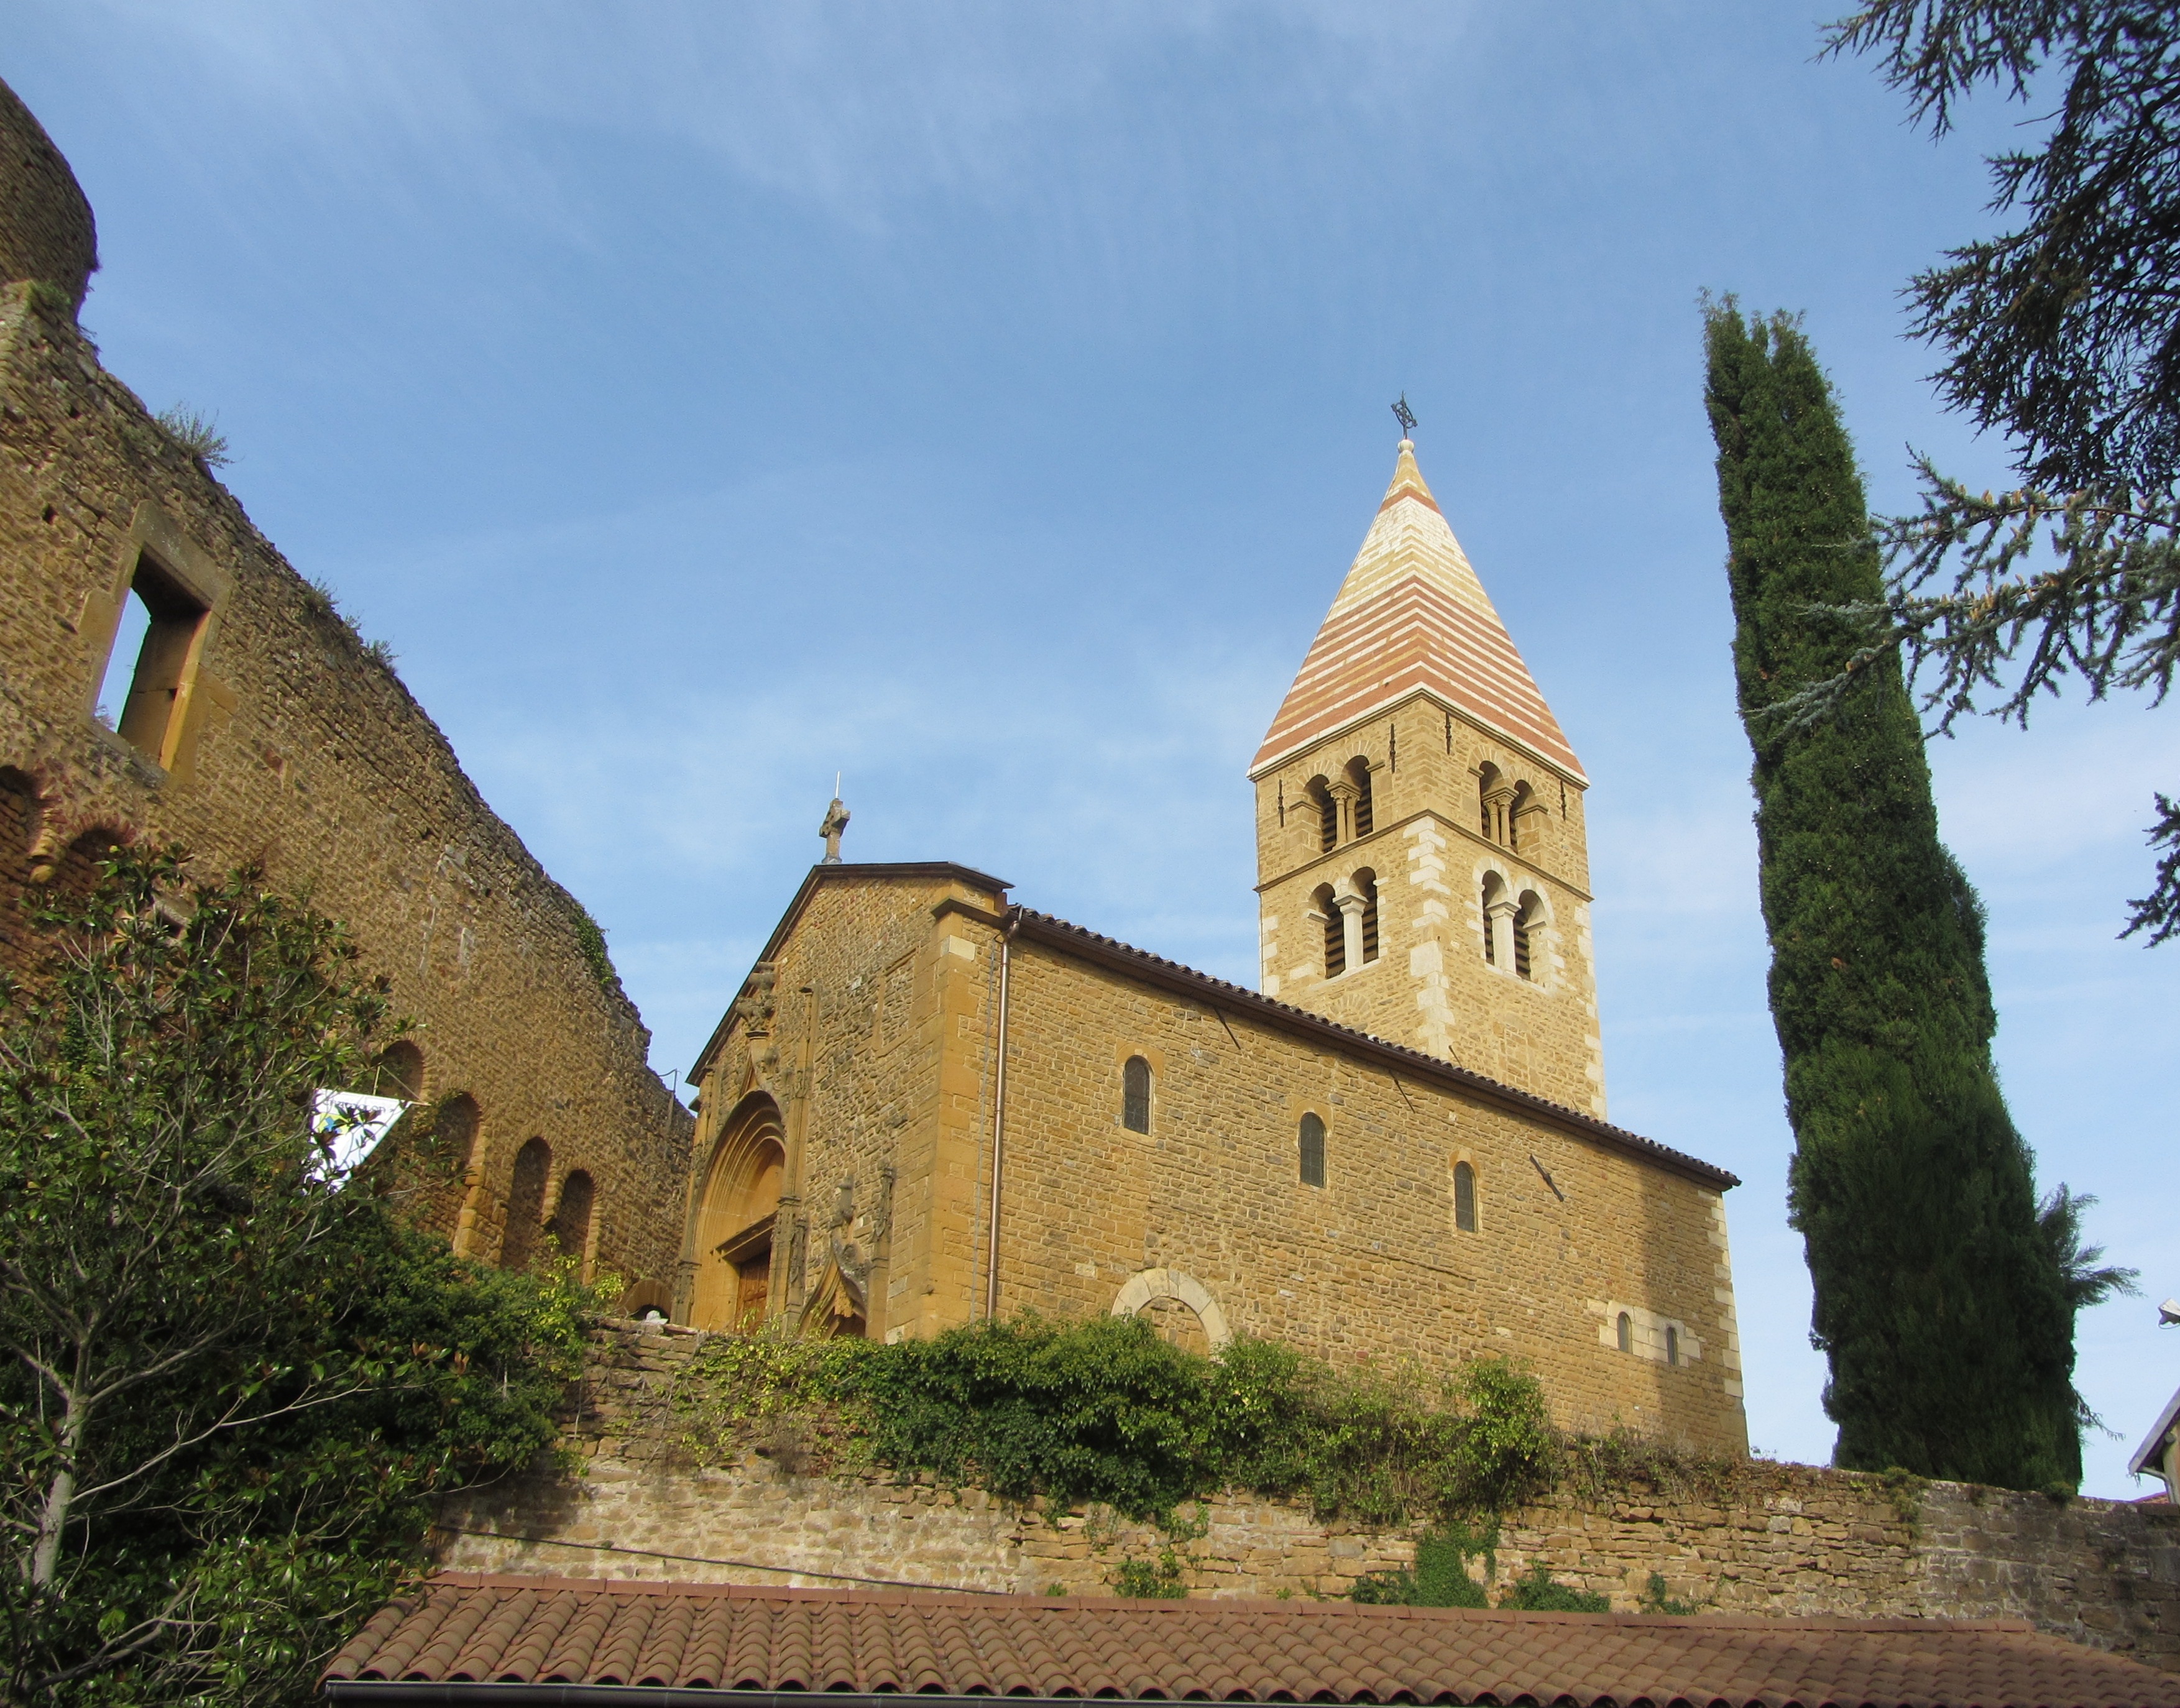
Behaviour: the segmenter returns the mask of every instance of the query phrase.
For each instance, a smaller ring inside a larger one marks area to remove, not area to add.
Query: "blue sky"
[[[1698,349],[1700,290],[1805,311],[1882,506],[1905,504],[1909,442],[1991,483],[2005,459],[1936,410],[1897,295],[1913,271],[1988,224],[1981,154],[2011,140],[2022,112],[1985,100],[1942,146],[1915,134],[1867,65],[1815,63],[1822,11],[1787,5],[832,4],[245,4],[0,0],[0,69],[67,152],[99,215],[104,264],[84,314],[111,367],[157,409],[181,399],[217,415],[237,455],[228,482],[302,571],[326,580],[439,720],[488,798],[602,921],[667,1072],[688,1064],[808,862],[836,769],[853,811],[851,858],[956,858],[1014,880],[1017,899],[1241,981],[1254,982],[1249,759],[1390,476],[1393,396],[1407,391],[1425,472],[1589,771],[1598,950],[1612,1116],[1742,1174],[1730,1203],[1753,1441],[1818,1462],[1830,1451],[1798,1242],[1785,1226],[1781,1108]],[[2180,783],[2174,713],[2056,707],[2025,734],[1985,726],[1934,750],[1945,832],[1990,903],[2003,1074],[2045,1177],[2100,1195],[2091,1226],[2149,1290],[2083,1319],[2080,1385],[2125,1441],[2091,1440],[2091,1492],[2131,1495],[2123,1458],[2180,1377],[2180,1334],[2159,1337],[2150,1301],[2180,1289],[2170,1237],[2180,952],[2114,942],[2126,897],[2146,887],[2150,791]]]

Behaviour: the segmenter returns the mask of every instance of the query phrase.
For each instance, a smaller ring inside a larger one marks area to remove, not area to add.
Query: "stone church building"
[[[492,811],[388,660],[257,530],[201,454],[105,369],[76,318],[97,257],[92,210],[38,121],[0,84],[0,972],[34,966],[16,898],[80,881],[116,841],[180,841],[211,871],[250,863],[344,920],[418,1030],[380,1063],[378,1087],[416,1100],[372,1163],[417,1219],[479,1260],[522,1268],[553,1248],[629,1284],[622,1305],[716,1329],[762,1323],[895,1340],[1013,1311],[1149,1313],[1170,1336],[1208,1348],[1252,1332],[1341,1360],[1412,1358],[1441,1372],[1477,1353],[1511,1353],[1535,1368],[1562,1424],[1631,1426],[1720,1448],[1745,1446],[1721,1170],[1607,1123],[1593,967],[1581,767],[1429,490],[1407,440],[1366,539],[1254,761],[1262,988],[1248,990],[1013,903],[1002,880],[954,863],[840,864],[837,802],[828,857],[803,882],[691,1077],[702,1094],[696,1123],[647,1066],[648,1037],[589,917]]]
[[[1005,881],[954,863],[822,863],[810,871],[690,1076],[701,1092],[696,1160],[674,1317],[702,1328],[771,1322],[895,1340],[1027,1308],[1057,1315],[1145,1311],[1183,1343],[1214,1348],[1239,1332],[1276,1337],[1334,1360],[1412,1360],[1442,1374],[1477,1353],[1511,1353],[1536,1370],[1563,1425],[1630,1427],[1719,1449],[1747,1448],[1723,1195],[1731,1174],[1606,1122],[1583,807],[1588,779],[1402,440],[1390,488],[1254,763],[1262,988],[1251,991],[1010,901]]]

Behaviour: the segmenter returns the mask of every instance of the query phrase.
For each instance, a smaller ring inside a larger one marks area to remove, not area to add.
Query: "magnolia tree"
[[[551,1438],[550,1409],[575,1364],[582,1298],[564,1275],[539,1281],[470,1270],[436,1242],[403,1229],[381,1191],[346,1183],[311,1127],[313,1090],[370,1087],[376,1050],[394,1033],[384,983],[365,976],[342,929],[310,908],[268,893],[251,873],[199,884],[176,853],[116,851],[88,896],[48,901],[35,912],[50,959],[0,1013],[0,1513],[9,1556],[0,1574],[0,1691],[7,1702],[300,1701],[327,1652],[416,1556],[431,1493],[521,1463]]]

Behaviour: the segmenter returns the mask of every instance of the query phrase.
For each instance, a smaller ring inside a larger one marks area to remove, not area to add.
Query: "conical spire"
[[[1301,748],[1423,689],[1583,781],[1585,774],[1419,471],[1411,440],[1400,442],[1395,474],[1364,541],[1249,771],[1252,778]]]

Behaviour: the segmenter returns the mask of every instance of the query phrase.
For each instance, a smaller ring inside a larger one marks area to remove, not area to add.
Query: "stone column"
[[[1489,934],[1492,964],[1501,971],[1514,972],[1516,961],[1514,923],[1519,907],[1513,899],[1503,895],[1487,905],[1484,910],[1486,928]]]
[[[1354,840],[1357,833],[1355,809],[1359,792],[1353,782],[1344,778],[1328,782],[1327,791],[1335,803],[1337,817],[1337,846],[1344,846]]]
[[[1510,786],[1503,786],[1491,791],[1483,797],[1489,821],[1487,831],[1489,840],[1501,846],[1511,846],[1511,808],[1515,797],[1515,791]]]
[[[1363,917],[1367,905],[1366,899],[1358,893],[1335,894],[1334,903],[1341,912],[1346,970],[1351,972],[1363,965]]]

